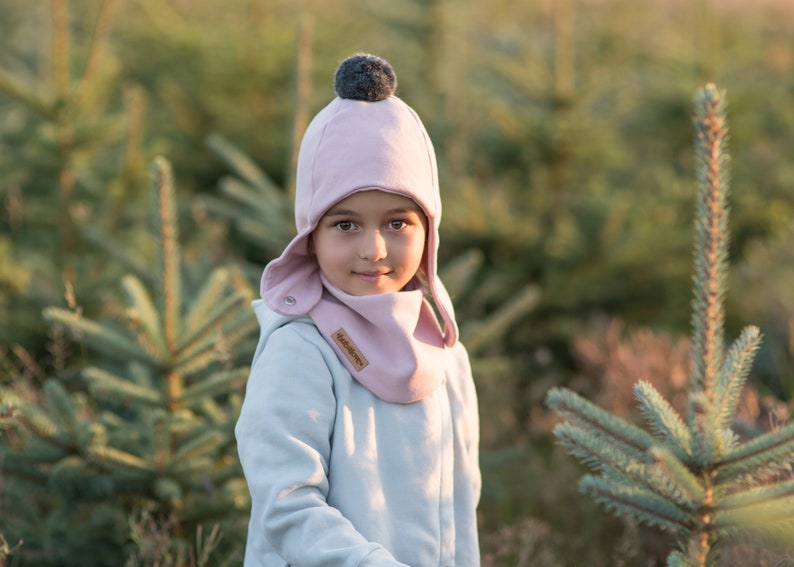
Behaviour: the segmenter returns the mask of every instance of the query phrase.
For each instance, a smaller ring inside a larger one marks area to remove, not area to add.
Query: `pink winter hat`
[[[308,246],[309,237],[326,211],[340,200],[360,191],[379,190],[410,197],[421,207],[428,219],[428,233],[422,267],[430,293],[444,323],[444,344],[453,346],[458,338],[451,300],[436,274],[441,206],[435,152],[426,130],[414,110],[394,95],[397,80],[389,63],[373,55],[357,54],[341,62],[335,77],[336,98],[320,111],[310,124],[302,141],[297,164],[295,218],[298,233],[281,255],[266,266],[261,282],[261,296],[272,310],[285,315],[307,314],[321,299],[323,288],[317,263]]]

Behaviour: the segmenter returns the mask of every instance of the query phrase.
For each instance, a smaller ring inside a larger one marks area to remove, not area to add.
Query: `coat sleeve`
[[[289,564],[294,566],[375,567],[405,566],[396,560],[379,544],[367,541],[339,511],[327,504],[326,498],[329,490],[328,467],[336,408],[332,376],[319,348],[304,337],[296,325],[287,325],[271,333],[262,351],[253,364],[240,416],[235,429],[239,454],[256,514],[252,515],[249,538],[263,538]]]

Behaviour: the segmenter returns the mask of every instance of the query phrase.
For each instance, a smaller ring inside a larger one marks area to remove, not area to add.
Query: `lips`
[[[375,282],[388,275],[390,272],[384,272],[373,271],[369,272],[354,272],[356,276],[367,281]]]

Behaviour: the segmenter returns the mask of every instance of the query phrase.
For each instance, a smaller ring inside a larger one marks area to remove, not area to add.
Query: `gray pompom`
[[[396,74],[390,64],[385,60],[373,55],[363,53],[359,53],[345,59],[339,66],[336,72],[334,85],[337,95],[341,98],[373,102],[383,100],[394,94],[397,84]]]

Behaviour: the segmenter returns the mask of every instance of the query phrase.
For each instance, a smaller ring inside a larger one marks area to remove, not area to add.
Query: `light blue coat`
[[[245,567],[372,567],[376,566],[449,567],[480,566],[476,514],[481,484],[478,456],[479,429],[476,397],[467,354],[461,343],[447,350],[444,384],[429,397],[411,404],[392,404],[379,399],[352,378],[308,317],[288,317],[273,313],[260,299],[253,304],[262,330],[236,431],[239,454],[253,502],[245,556]]]

